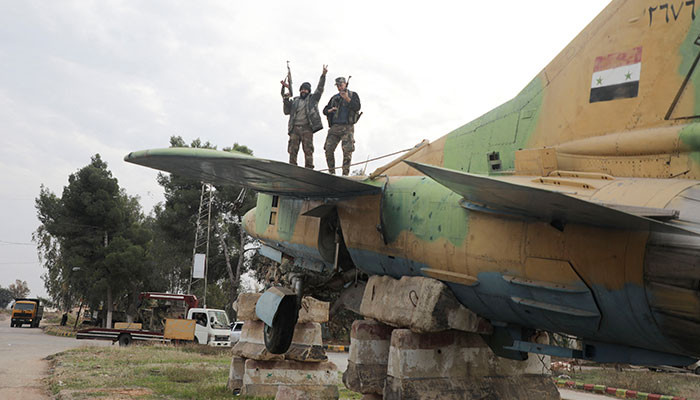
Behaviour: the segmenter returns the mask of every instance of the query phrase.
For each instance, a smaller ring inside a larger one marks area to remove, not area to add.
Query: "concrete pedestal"
[[[240,392],[243,385],[243,379],[245,368],[245,359],[240,357],[234,356],[231,363],[227,387],[233,394]]]
[[[364,394],[371,394],[382,395],[387,374],[387,366],[389,355],[391,333],[394,328],[373,320],[357,320],[353,323],[350,335],[351,343],[347,369],[343,375],[343,382],[348,389]]]
[[[306,399],[337,399],[339,395],[336,384],[337,370],[333,363],[327,362],[314,363],[293,361],[267,361],[246,360],[241,396],[264,397],[278,396],[278,389],[280,391],[278,399],[283,398],[293,399],[304,394],[302,397]]]
[[[405,329],[396,329],[392,332],[387,371],[387,376],[383,394],[385,399],[505,399],[559,399],[559,394],[547,371],[549,357],[531,355],[527,361],[514,361],[495,356],[479,335],[453,330],[439,333],[417,334]]]
[[[264,323],[257,318],[254,307],[261,294],[242,294],[234,306],[244,323],[239,342],[234,346],[228,386],[234,392],[238,386],[241,395],[253,397],[274,397],[279,400],[311,399],[316,400],[334,400],[339,397],[337,385],[337,367],[332,363],[327,362],[327,357],[323,348],[321,323],[328,321],[329,303],[319,301],[309,297],[304,297],[290,348],[284,355],[271,354],[266,348],[264,342]]]
[[[261,321],[246,321],[243,326],[239,342],[234,346],[232,351],[235,356],[263,361],[284,360],[284,359],[309,362],[316,362],[327,361],[327,357],[323,348],[321,324],[315,322],[299,323],[295,326],[295,330],[290,348],[285,354],[274,354],[269,352],[266,348],[264,342],[264,323]]]

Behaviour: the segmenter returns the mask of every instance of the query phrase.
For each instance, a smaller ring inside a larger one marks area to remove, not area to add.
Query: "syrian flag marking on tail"
[[[606,56],[600,56],[596,58],[591,82],[590,103],[626,98],[630,98],[637,97],[641,72],[641,67],[642,47],[637,47],[629,51],[617,53],[613,53]]]

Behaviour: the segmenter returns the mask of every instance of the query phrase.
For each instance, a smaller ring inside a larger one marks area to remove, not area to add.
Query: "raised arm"
[[[324,90],[327,70],[327,65],[323,65],[322,75],[320,77],[316,91],[312,94],[312,98],[313,98],[315,102],[319,102]]]

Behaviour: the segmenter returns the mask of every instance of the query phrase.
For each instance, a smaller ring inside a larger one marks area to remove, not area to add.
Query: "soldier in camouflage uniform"
[[[342,141],[343,162],[342,167],[342,174],[345,176],[349,175],[352,154],[354,150],[354,125],[357,121],[359,117],[358,113],[361,107],[359,96],[356,92],[352,92],[346,89],[347,83],[344,77],[339,77],[335,80],[339,93],[331,98],[328,104],[324,108],[323,113],[327,116],[329,123],[329,130],[324,147],[329,173],[335,174],[335,160],[334,153],[338,143]]]
[[[283,111],[285,115],[289,115],[288,130],[289,140],[288,145],[289,163],[297,166],[297,157],[300,145],[302,145],[305,157],[305,168],[314,169],[313,160],[313,134],[323,128],[321,119],[318,108],[318,104],[324,89],[327,70],[327,66],[324,64],[322,74],[319,80],[316,91],[310,94],[311,86],[309,82],[304,82],[300,88],[300,96],[291,99],[287,93],[283,97]],[[281,83],[286,86],[285,82]]]

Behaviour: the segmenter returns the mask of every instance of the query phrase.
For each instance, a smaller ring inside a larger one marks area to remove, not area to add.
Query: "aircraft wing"
[[[688,235],[699,235],[697,233],[666,223],[642,216],[629,213],[561,193],[504,181],[487,176],[477,175],[410,161],[405,162],[449,189],[463,196],[467,203],[465,207],[475,210],[513,216],[519,218],[531,218],[557,224],[575,223],[612,228],[634,230],[643,230]]]
[[[243,186],[260,192],[302,198],[340,198],[371,194],[380,192],[381,188],[347,178],[332,175],[282,162],[258,158],[234,151],[229,152],[210,149],[192,148],[166,148],[131,152],[123,159],[129,162],[214,184]]]

